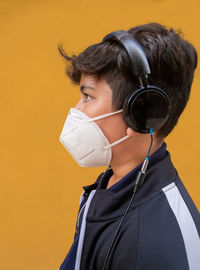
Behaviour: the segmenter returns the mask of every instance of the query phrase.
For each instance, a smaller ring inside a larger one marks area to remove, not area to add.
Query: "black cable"
[[[153,140],[153,129],[150,129],[151,142],[150,145],[147,156],[148,159],[150,152],[152,146]]]
[[[131,205],[137,191],[139,186],[140,186],[143,184],[146,170],[149,162],[149,154],[152,146],[153,140],[153,129],[150,129],[151,141],[147,156],[147,157],[144,161],[141,169],[138,173],[136,177],[133,194],[130,201],[128,206],[125,212],[117,229],[114,236],[111,244],[107,253],[106,258],[104,262],[103,270],[106,270],[106,267],[110,254],[115,241],[118,233],[125,218]]]
[[[103,270],[107,269],[106,268],[106,265],[109,257],[110,255],[110,253],[114,244],[116,238],[120,228],[126,216],[131,204],[134,197],[136,193],[134,192],[129,204],[127,209],[126,210],[126,211],[123,217],[122,218],[120,223],[115,233],[113,240],[111,244],[105,260],[104,263]]]

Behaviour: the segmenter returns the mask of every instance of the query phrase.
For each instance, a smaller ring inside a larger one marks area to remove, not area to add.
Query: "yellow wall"
[[[79,90],[71,84],[64,74],[65,62],[58,54],[57,49],[58,42],[62,42],[66,51],[70,53],[77,53],[84,49],[91,44],[98,42],[109,32],[122,29],[127,30],[135,25],[151,22],[158,22],[176,29],[182,29],[187,39],[194,44],[200,54],[200,36],[199,32],[200,18],[200,0],[111,0],[103,0],[99,1],[83,0],[70,1],[66,0],[25,0],[0,0],[0,78],[1,90],[0,94],[1,126],[0,140],[1,168],[0,211],[1,215],[0,236],[1,247],[0,256],[0,270],[51,270],[58,269],[72,243],[82,185],[92,184],[103,168],[80,168],[58,140],[69,109],[75,105],[79,97]],[[195,78],[189,103],[173,133],[166,140],[173,161],[182,179],[198,208],[200,208],[199,194],[200,190],[199,141],[200,134],[199,119],[199,68]]]

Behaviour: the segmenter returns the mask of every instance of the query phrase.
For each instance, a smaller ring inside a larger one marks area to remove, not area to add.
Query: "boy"
[[[194,72],[197,65],[197,54],[195,48],[172,29],[168,30],[160,24],[152,23],[131,28],[127,32],[123,31],[114,32],[104,38],[102,42],[92,45],[77,56],[70,57],[59,47],[60,54],[72,64],[65,69],[73,83],[80,85],[81,97],[75,108],[71,108],[59,139],[80,166],[90,167],[109,166],[98,178],[95,183],[85,187],[80,199],[80,205],[73,245],[59,269],[64,270],[120,270],[124,269],[151,270],[197,270],[200,266],[200,215],[171,161],[164,139],[174,128],[189,98]]]

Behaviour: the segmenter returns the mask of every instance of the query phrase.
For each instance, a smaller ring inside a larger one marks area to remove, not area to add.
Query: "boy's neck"
[[[140,153],[140,155],[136,155],[138,156],[134,158],[136,159],[132,159],[123,163],[121,162],[118,166],[117,164],[115,165],[111,164],[113,172],[113,174],[110,178],[107,184],[106,189],[110,188],[113,185],[119,181],[131,171],[144,161],[146,157],[146,153]],[[155,143],[153,144],[150,152],[150,156],[156,152],[162,145],[163,143],[163,141],[156,144]]]

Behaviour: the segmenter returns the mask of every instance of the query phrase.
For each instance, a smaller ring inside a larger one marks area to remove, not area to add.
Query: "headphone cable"
[[[150,129],[151,141],[147,156],[143,163],[141,170],[138,173],[136,177],[133,193],[133,194],[130,201],[128,206],[125,212],[117,229],[114,236],[111,244],[107,253],[106,258],[104,262],[103,270],[106,270],[106,267],[110,254],[115,241],[118,233],[127,214],[134,198],[137,191],[140,185],[141,186],[143,184],[147,167],[149,162],[149,156],[150,152],[153,142],[153,129]]]

